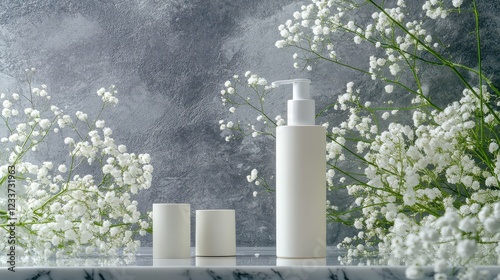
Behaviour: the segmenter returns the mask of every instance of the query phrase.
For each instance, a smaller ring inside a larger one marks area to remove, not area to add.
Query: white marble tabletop
[[[188,259],[172,260],[158,260],[152,258],[152,248],[141,248],[135,257],[131,258],[120,257],[116,258],[76,258],[52,259],[42,263],[16,263],[15,272],[10,271],[4,263],[0,269],[0,280],[81,280],[116,280],[120,279],[129,280],[203,279],[329,279],[348,280],[368,279],[372,280],[385,279],[405,279],[405,266],[344,266],[339,263],[338,256],[342,253],[332,249],[328,250],[328,256],[324,259],[276,259],[274,248],[238,248],[236,257],[215,258],[211,257],[192,257]],[[434,279],[434,274],[431,267],[425,269],[425,275],[423,279]],[[495,275],[500,273],[500,267],[490,267],[489,270]],[[455,274],[451,270],[448,279],[453,279]]]

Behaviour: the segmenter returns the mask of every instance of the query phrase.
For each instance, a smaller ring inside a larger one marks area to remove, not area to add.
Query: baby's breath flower
[[[3,108],[2,111],[2,116],[6,118],[10,118],[12,115],[12,111],[8,108]]]
[[[4,108],[10,108],[12,105],[12,103],[8,100],[4,100],[2,104]]]
[[[110,137],[108,136],[112,135],[112,129],[108,127],[104,127],[102,131],[103,131],[103,135],[106,137]]]
[[[104,121],[91,120],[91,116],[79,111],[75,113],[77,119],[88,124],[81,127],[55,105],[46,104],[50,99],[45,84],[32,90],[31,100],[25,100],[16,93],[12,94],[12,103],[4,94],[2,100],[3,115],[8,115],[4,122],[11,128],[1,137],[1,141],[7,145],[7,153],[0,153],[0,159],[15,166],[18,177],[16,182],[26,190],[23,196],[18,196],[18,204],[24,206],[16,210],[16,214],[25,224],[26,231],[19,231],[17,237],[24,245],[22,254],[32,257],[45,257],[81,254],[81,249],[91,244],[96,244],[84,252],[111,254],[121,247],[127,255],[138,249],[139,242],[131,242],[132,234],[122,235],[124,231],[142,233],[146,232],[141,227],[145,221],[140,218],[141,214],[136,208],[132,209],[124,198],[129,199],[131,194],[150,187],[153,168],[150,164],[150,155],[127,153],[124,145],[115,145],[111,135],[111,129],[104,127]],[[63,163],[46,161],[35,164],[28,162],[27,159],[35,160],[40,157],[31,153],[38,151],[51,132],[62,134],[56,139],[63,139],[65,146],[61,146],[61,151],[66,153],[69,159],[63,159]],[[108,91],[101,89],[97,92],[105,104],[116,104],[116,88],[112,85]],[[90,174],[80,174],[82,166],[94,162],[106,163],[95,177]],[[106,189],[117,189],[116,195],[102,203]],[[123,221],[116,218],[128,216],[127,221],[133,225],[122,226]],[[0,165],[0,180],[8,173]],[[109,229],[114,224],[114,235],[110,235]],[[22,116],[17,115],[19,111],[24,112]],[[101,220],[108,221],[99,226]],[[64,162],[72,162],[68,167]],[[100,134],[101,129],[105,139]]]
[[[462,5],[463,1],[464,0],[453,0],[452,3],[454,7],[458,8]]]
[[[49,128],[51,124],[49,120],[47,119],[42,119],[39,123],[40,127],[45,130],[45,129]]]
[[[408,279],[419,279],[423,278],[424,274],[423,268],[421,266],[415,265],[411,265],[406,269],[405,274]]]
[[[66,166],[62,164],[63,165],[59,165],[58,170],[58,171],[62,173],[66,173],[67,172],[67,168]]]
[[[360,44],[362,40],[360,36],[355,36],[354,39],[354,43],[356,44]]]
[[[481,76],[481,71],[463,69],[460,78],[466,89],[447,105],[441,106],[430,89],[437,89],[438,79],[429,80],[425,74],[432,57],[440,57],[443,68],[458,64],[451,55],[438,56],[441,46],[447,46],[432,29],[432,19],[440,19],[460,10],[463,0],[442,1],[438,0],[422,0],[421,11],[409,11],[405,0],[381,1],[376,8],[370,0],[364,5],[350,6],[344,1],[314,0],[293,13],[293,17],[278,27],[280,38],[275,45],[279,48],[296,48],[292,51],[293,67],[312,71],[318,61],[330,62],[358,69],[370,79],[385,83],[383,92],[391,94],[412,94],[410,104],[399,104],[406,99],[385,100],[386,95],[377,96],[356,88],[353,82],[347,83],[345,93],[334,92],[335,98],[320,115],[328,130],[325,159],[330,169],[325,170],[325,178],[330,192],[346,190],[348,195],[353,196],[354,207],[341,211],[327,203],[328,215],[334,220],[341,220],[359,230],[355,236],[345,238],[340,246],[346,248],[347,256],[341,261],[351,262],[353,257],[364,256],[366,245],[377,248],[388,264],[409,265],[406,274],[407,278],[414,279],[425,276],[423,266],[434,265],[436,279],[445,279],[449,268],[488,259],[496,260],[500,254],[499,238],[500,218],[499,188],[500,180],[500,167],[498,121],[498,90],[487,87],[473,88],[477,80],[468,81],[469,77]],[[223,104],[239,104],[237,115],[255,116],[245,112],[245,107],[256,110],[257,123],[248,125],[247,130],[241,136],[274,136],[276,126],[285,125],[285,120],[280,116],[266,122],[270,115],[264,102],[266,95],[273,87],[263,87],[265,79],[249,71],[244,74],[253,95],[245,95],[244,89],[238,90],[242,100],[224,97]],[[366,69],[349,64],[349,48],[342,48],[344,34],[356,44],[371,44],[373,53],[366,52]],[[265,184],[255,173],[247,176],[248,183]],[[458,276],[476,280],[478,274],[471,269]],[[223,130],[233,126],[223,121],[218,123]],[[222,135],[228,140],[236,136],[226,131]],[[322,118],[335,115],[333,121],[327,122]]]
[[[106,88],[101,88],[97,91],[97,95],[99,96],[103,96],[106,90],[104,89]]]
[[[498,150],[499,146],[496,142],[491,142],[489,146],[489,152],[492,153],[496,152]]]

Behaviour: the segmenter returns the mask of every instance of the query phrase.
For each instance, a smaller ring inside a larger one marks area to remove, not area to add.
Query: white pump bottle
[[[322,126],[315,125],[315,101],[311,100],[309,91],[310,79],[295,79],[272,82],[273,86],[278,86],[288,84],[293,84],[293,100],[288,100],[287,125],[276,128],[276,249],[278,258],[324,258],[326,254],[326,142],[326,129]]]

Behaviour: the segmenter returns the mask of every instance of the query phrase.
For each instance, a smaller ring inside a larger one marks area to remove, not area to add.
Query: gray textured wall
[[[113,114],[107,116],[108,124],[113,128],[116,140],[127,145],[131,151],[152,154],[155,169],[153,187],[138,197],[142,210],[150,210],[154,202],[191,202],[193,214],[195,209],[236,208],[238,246],[274,246],[274,199],[272,193],[262,193],[255,199],[252,194],[256,187],[246,182],[245,177],[253,167],[272,171],[274,167],[274,150],[272,142],[262,140],[227,143],[221,136],[217,121],[229,117],[220,103],[219,92],[224,81],[234,74],[241,74],[250,69],[271,80],[310,75],[293,70],[290,52],[276,49],[273,44],[280,37],[276,27],[290,17],[300,6],[300,1],[258,0],[186,0],[182,1],[90,0],[82,1],[60,0],[3,0],[0,5],[0,90],[21,90],[20,80],[23,69],[32,66],[38,69],[37,81],[48,85],[54,100],[67,105],[67,111],[83,110],[90,113],[96,101],[95,91],[102,86],[117,84],[120,101]],[[357,80],[368,94],[373,96],[382,92],[382,86],[338,67],[319,65],[311,78],[316,84],[316,93],[321,92],[318,103],[323,104],[342,91],[349,80]],[[500,9],[496,0],[481,1],[485,19],[482,24],[485,29],[485,59],[491,73],[495,73],[498,50],[499,20],[494,16]],[[448,32],[461,24],[460,20],[446,20],[438,26],[454,44],[449,52],[456,55],[473,51],[467,38],[456,32]],[[446,93],[443,83],[453,88],[456,81],[434,69],[427,74],[430,88],[437,93]],[[350,40],[343,44],[355,53],[344,58],[354,63],[365,63],[363,48],[355,51]],[[345,234],[345,229],[330,224],[328,244],[334,244],[337,236]],[[274,113],[284,113],[286,95],[275,100],[281,106]],[[350,200],[338,193],[337,200],[345,204]],[[462,59],[473,67],[475,62],[466,55]],[[150,244],[152,238],[147,236],[145,245]],[[49,156],[56,156],[58,152],[55,148]],[[419,8],[423,1],[414,1]]]
[[[255,199],[245,177],[255,156],[241,148],[238,143],[227,144],[221,136],[217,121],[227,115],[221,104],[219,94],[221,84],[234,73],[258,68],[263,75],[272,73],[280,65],[284,65],[289,56],[275,49],[274,42],[278,37],[277,25],[290,15],[290,10],[283,9],[279,1],[165,1],[99,0],[78,1],[62,0],[13,0],[0,2],[0,67],[1,89],[18,91],[25,87],[21,80],[24,69],[33,66],[38,71],[36,83],[47,83],[53,99],[71,112],[78,110],[92,112],[93,105],[98,103],[95,90],[116,83],[120,101],[113,114],[107,116],[107,122],[114,130],[115,139],[127,145],[130,151],[151,153],[155,167],[153,187],[138,197],[142,210],[150,210],[154,202],[191,202],[194,217],[194,209],[236,208],[238,244],[245,246],[274,244],[274,200],[271,194]],[[58,152],[55,148],[45,157],[55,157]],[[152,237],[148,237],[145,244],[150,244]]]

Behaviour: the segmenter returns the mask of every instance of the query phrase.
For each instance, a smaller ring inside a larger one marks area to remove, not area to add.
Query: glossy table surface
[[[341,265],[338,259],[342,252],[329,248],[327,258],[321,259],[276,259],[275,248],[249,247],[238,248],[236,256],[219,258],[213,257],[194,257],[194,249],[189,259],[153,259],[152,248],[145,247],[140,249],[134,257],[130,258],[121,257],[109,258],[100,258],[94,257],[51,259],[42,263],[16,262],[15,272],[9,270],[5,263],[0,268],[0,280],[8,279],[65,280],[69,279],[74,280],[113,280],[120,279],[131,280],[135,279],[144,280],[177,279],[340,279],[352,280],[361,279],[405,279],[405,266],[368,266],[364,265],[348,266]],[[432,268],[427,266],[423,279],[434,279]],[[486,267],[492,275],[500,274],[500,267]],[[448,279],[453,279],[457,272],[450,271]]]

